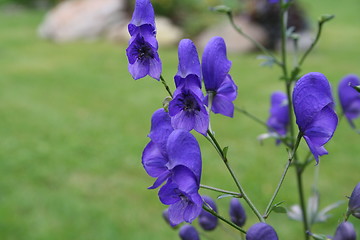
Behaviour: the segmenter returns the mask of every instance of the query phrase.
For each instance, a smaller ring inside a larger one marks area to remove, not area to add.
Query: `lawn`
[[[165,224],[161,216],[164,206],[159,202],[156,191],[145,189],[154,182],[141,167],[141,153],[148,140],[151,114],[159,108],[166,93],[161,84],[150,78],[134,81],[127,71],[126,46],[101,41],[57,44],[38,39],[35,29],[44,17],[44,12],[25,11],[12,14],[0,13],[0,207],[0,239],[9,240],[120,239],[176,239],[177,233]],[[229,147],[228,157],[245,189],[260,210],[264,210],[277,183],[287,159],[286,150],[269,140],[262,145],[256,140],[258,135],[265,132],[265,128],[237,112],[234,119],[212,115],[212,124],[220,144]],[[337,1],[319,0],[308,0],[303,2],[313,22],[323,13],[334,13],[337,17],[326,25],[319,45],[304,65],[303,73],[314,71],[323,72],[332,84],[335,92],[338,81],[348,73],[360,74],[360,18],[358,14],[360,5],[356,0],[349,0],[344,4]],[[326,145],[330,155],[322,157],[320,165],[316,167],[311,164],[305,175],[305,192],[309,196],[315,169],[320,169],[319,185],[321,196],[321,207],[346,198],[360,180],[359,173],[360,136],[352,131],[343,118],[332,141]],[[280,71],[275,68],[261,68],[255,54],[245,54],[237,55],[230,53],[229,57],[233,63],[232,76],[239,86],[237,104],[265,121],[268,116],[269,97],[273,90],[283,89],[283,84],[278,78]],[[204,162],[202,183],[231,190],[235,187],[221,161],[205,139],[195,133],[200,143]],[[281,239],[301,240],[301,224],[288,220],[285,214],[272,214],[268,222],[274,226]],[[176,73],[177,61],[177,52],[176,48],[164,49],[160,48],[160,54],[164,64],[163,74],[173,90],[172,76]],[[295,204],[298,200],[294,170],[290,169],[286,181],[276,201],[285,201],[284,206]],[[345,204],[333,212],[334,216],[325,224],[318,224],[313,227],[314,232],[332,234],[346,209]],[[235,233],[223,224],[208,239],[232,239]],[[229,198],[217,200],[221,214],[227,216]],[[248,218],[247,228],[257,220],[246,207]],[[360,221],[351,217],[352,222],[360,235]],[[202,189],[204,194],[216,197],[214,193]],[[301,144],[302,156],[307,146]]]

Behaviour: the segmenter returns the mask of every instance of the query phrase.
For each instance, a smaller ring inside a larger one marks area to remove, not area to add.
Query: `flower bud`
[[[244,209],[239,200],[240,199],[234,198],[232,198],[230,204],[229,212],[230,216],[232,222],[238,226],[241,227],[245,224],[246,220],[246,213]]]
[[[360,219],[360,181],[355,187],[350,197],[348,207],[348,213],[353,215],[355,217]]]
[[[187,225],[189,224],[182,226],[179,231],[179,235],[182,240],[200,240],[199,234],[195,228],[191,225]]]
[[[251,226],[247,232],[246,236],[246,240],[278,240],[278,238],[277,234],[273,228],[269,225],[265,223],[261,222],[259,223],[257,223]]]
[[[337,228],[336,233],[335,231],[335,235],[333,239],[334,240],[356,240],[356,234],[355,230],[353,226],[350,222],[342,222]]]
[[[204,230],[209,231],[214,230],[216,227],[218,223],[218,218],[210,213],[203,209],[202,210],[198,218],[199,224]],[[217,207],[215,203],[211,197],[207,196],[202,196],[203,200],[216,212],[217,212]]]

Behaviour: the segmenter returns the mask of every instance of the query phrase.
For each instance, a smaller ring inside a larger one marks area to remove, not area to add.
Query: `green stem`
[[[306,233],[310,230],[307,218],[307,214],[306,209],[304,192],[303,191],[302,174],[303,172],[299,169],[299,165],[296,165],[296,174],[298,189],[299,197],[300,201],[300,205],[302,212],[303,223],[305,238],[307,240],[309,239],[309,235]]]
[[[227,13],[231,24],[236,31],[241,35],[251,42],[261,51],[266,55],[271,57],[277,65],[281,66],[282,64],[277,58],[260,43],[245,33],[235,24],[232,13],[230,12]]]
[[[207,131],[208,135],[206,137],[215,148],[226,166],[238,189],[243,198],[247,203],[257,217],[258,217],[259,221],[264,222],[266,221],[246,194],[244,190],[239,182],[232,169],[223,150],[222,149],[216,139],[210,131]]]
[[[233,195],[234,197],[241,198],[242,196],[242,194],[237,192],[233,192],[231,191],[225,190],[218,188],[213,187],[201,184],[200,183],[200,187],[204,189],[210,190],[221,193]]]
[[[286,165],[283,173],[272,197],[269,202],[264,214],[264,218],[266,219],[269,215],[270,214],[272,205],[282,185],[288,170],[294,158],[296,152],[298,148],[299,144],[301,140],[302,134],[299,133],[294,147]]]
[[[225,218],[218,214],[206,204],[206,206],[204,203],[203,208],[204,210],[210,213],[226,223],[236,229],[240,231],[241,232],[246,234],[246,231],[230,221],[226,219]]]
[[[161,82],[164,86],[167,92],[168,92],[171,97],[173,97],[172,93],[170,89],[162,75],[160,75]]]

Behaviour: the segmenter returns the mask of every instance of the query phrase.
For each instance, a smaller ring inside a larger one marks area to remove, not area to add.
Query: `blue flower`
[[[356,232],[353,226],[350,222],[344,222],[340,223],[336,230],[335,235],[333,238],[333,240],[356,240]]]
[[[246,213],[243,207],[238,198],[232,198],[230,202],[229,213],[231,221],[235,224],[240,227],[244,226],[247,216],[246,218]]]
[[[319,162],[319,156],[321,156],[328,153],[324,147],[324,146],[332,137],[337,126],[338,120],[337,116],[334,110],[334,103],[329,82],[323,74],[319,73],[308,73],[299,79],[296,84],[293,93],[293,100],[294,110],[296,117],[296,122],[299,128],[300,132],[304,138],[317,163]]]
[[[198,218],[199,224],[205,231],[209,231],[213,230],[217,227],[218,223],[218,218],[207,211],[203,209],[202,209],[200,214]],[[202,196],[204,202],[205,202],[216,212],[217,212],[217,208],[216,204],[212,198],[208,196]]]
[[[131,38],[129,41],[129,45],[126,51],[129,63],[128,69],[132,76],[136,80],[142,78],[148,75],[158,80],[159,81],[162,69],[161,61],[157,52],[158,48],[158,44],[156,38],[156,31],[154,10],[149,0],[137,0],[131,22],[129,23],[128,28]]]
[[[261,222],[259,223],[257,223],[251,226],[247,232],[246,236],[246,240],[278,240],[278,238],[277,234],[273,228],[269,225],[265,223]]]
[[[227,59],[226,50],[226,46],[223,38],[219,37],[213,37],[207,44],[204,50],[202,61],[202,69],[204,84],[207,92],[207,96],[205,97],[204,102],[214,113],[219,113],[229,117],[233,117],[234,110],[234,106],[233,102],[237,96],[237,87],[229,74],[231,66],[231,62]],[[210,108],[209,104],[212,106]]]
[[[182,240],[200,240],[199,234],[197,230],[191,225],[186,224],[181,227],[179,231],[179,235],[181,239]]]
[[[360,219],[360,181],[355,187],[349,199],[348,207],[348,211],[350,215],[351,214],[355,217]]]
[[[338,94],[343,113],[352,127],[355,128],[354,122],[352,121],[360,116],[360,95],[352,86],[356,85],[360,85],[360,80],[358,76],[352,74],[345,76],[340,82],[338,88]]]
[[[286,135],[289,122],[289,117],[288,100],[286,95],[282,92],[274,92],[271,97],[271,101],[270,116],[268,120],[267,119],[267,124],[270,132],[274,132],[281,136],[285,136]]]

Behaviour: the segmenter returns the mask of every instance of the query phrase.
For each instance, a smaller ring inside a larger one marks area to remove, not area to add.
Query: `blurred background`
[[[132,12],[134,1],[86,0],[61,1],[1,0],[0,8],[0,239],[8,240],[75,239],[177,239],[177,232],[167,225],[160,215],[166,207],[159,202],[156,190],[147,190],[154,180],[147,176],[141,165],[141,153],[147,143],[151,114],[162,105],[162,101],[167,95],[160,83],[148,77],[134,82],[128,72],[125,52],[128,37],[126,28]],[[280,69],[263,67],[251,45],[233,32],[225,16],[209,11],[209,7],[224,4],[231,6],[236,14],[236,20],[250,35],[276,51],[278,34],[273,27],[277,25],[277,10],[261,1],[215,0],[154,0],[160,45],[159,53],[163,63],[163,75],[174,90],[172,79],[177,70],[177,43],[182,38],[191,38],[196,42],[200,54],[209,38],[216,35],[224,36],[229,47],[228,56],[233,64],[231,74],[238,87],[238,97],[235,104],[247,110],[265,121],[268,117],[269,97],[274,90],[284,90]],[[339,1],[317,0],[299,0],[291,18],[302,36],[301,47],[305,48],[314,36],[317,18],[323,14],[336,14],[335,19],[325,25],[321,40],[303,67],[303,73],[315,71],[324,73],[332,84],[335,98],[337,85],[341,78],[350,73],[360,74],[360,3],[356,0]],[[287,161],[287,151],[281,146],[276,146],[271,139],[260,144],[256,138],[267,130],[236,111],[234,119],[213,115],[212,124],[221,145],[229,147],[228,157],[249,196],[263,213]],[[310,196],[315,168],[319,169],[320,208],[345,199],[360,180],[359,173],[360,135],[356,134],[343,118],[333,139],[326,145],[329,155],[322,157],[318,167],[310,164],[304,177],[306,197]],[[204,138],[195,133],[200,143],[203,156],[203,184],[235,191],[235,186],[216,153]],[[287,218],[286,214],[273,213],[268,222],[274,226],[281,239],[302,239],[302,225]],[[298,202],[294,170],[290,169],[276,202],[284,201],[283,206],[288,207]],[[327,222],[314,225],[313,232],[332,235],[346,210],[345,204],[332,211],[333,217]],[[213,233],[202,233],[203,239],[239,239],[236,233],[223,224]],[[230,198],[216,200],[221,215],[227,217]],[[257,221],[245,205],[248,215],[246,229]],[[360,235],[360,220],[350,219]],[[201,189],[201,193],[217,198],[217,194]],[[300,156],[304,157],[307,147],[301,143]]]

